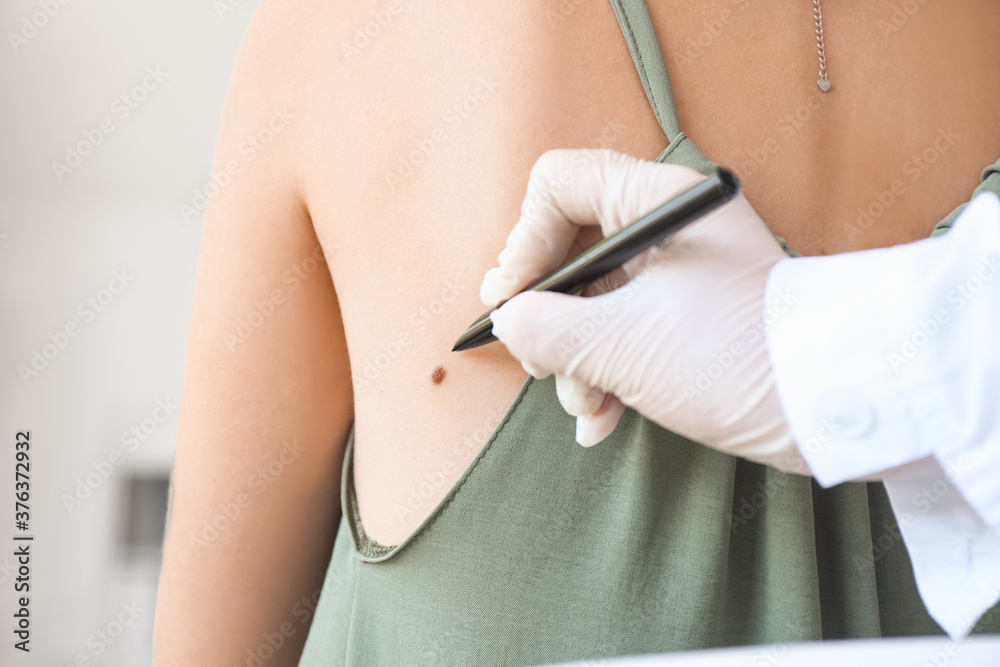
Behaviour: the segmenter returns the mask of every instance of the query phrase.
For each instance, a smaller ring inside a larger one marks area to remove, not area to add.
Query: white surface
[[[935,638],[837,641],[799,644],[776,644],[747,647],[639,657],[560,663],[561,667],[727,667],[881,667],[995,667],[1000,664],[1000,638],[973,638],[957,643]]]

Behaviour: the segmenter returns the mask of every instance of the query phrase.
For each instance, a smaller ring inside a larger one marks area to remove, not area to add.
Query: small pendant
[[[817,83],[820,89],[824,92],[830,91],[831,85],[830,80],[825,77],[818,79]]]

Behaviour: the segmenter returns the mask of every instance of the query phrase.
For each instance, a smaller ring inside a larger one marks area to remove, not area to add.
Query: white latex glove
[[[748,202],[741,196],[678,233],[667,244],[647,251],[579,296],[530,292],[512,298],[492,315],[494,333],[531,375],[540,378],[556,373],[558,398],[568,413],[577,417],[577,442],[591,447],[610,435],[627,405],[665,428],[705,445],[789,472],[810,474],[789,431],[775,388],[765,337],[765,287],[770,268],[786,255]],[[486,273],[480,290],[483,303],[491,308],[564,263],[580,231],[597,224],[607,236],[706,177],[688,168],[645,161],[607,150],[555,150],[541,156],[532,170],[520,217],[498,258],[499,266]],[[780,300],[767,307],[776,318],[791,305]]]

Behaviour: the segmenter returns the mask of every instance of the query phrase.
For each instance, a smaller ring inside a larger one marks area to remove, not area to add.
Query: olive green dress
[[[482,450],[448,494],[411,536],[395,547],[379,545],[367,537],[358,515],[352,475],[353,441],[348,443],[342,479],[343,519],[300,666],[521,665],[746,644],[941,633],[918,597],[906,551],[881,484],[848,483],[824,491],[812,481],[717,452],[662,429],[628,409],[611,438],[589,450],[574,442],[575,421],[560,408],[552,380],[528,379]],[[663,57],[644,1],[617,0],[612,3],[654,112],[670,142],[657,161],[686,165],[707,173],[715,167],[680,130]],[[979,189],[1000,193],[1000,162],[985,171]],[[1000,615],[995,608],[979,622],[976,632],[1000,632]],[[935,234],[945,232],[959,209],[935,227]]]

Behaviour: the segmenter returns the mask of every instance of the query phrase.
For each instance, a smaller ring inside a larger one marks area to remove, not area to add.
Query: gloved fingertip
[[[500,267],[495,267],[487,272],[484,276],[480,289],[480,298],[482,303],[488,307],[494,307],[505,299],[511,296],[514,292],[512,279],[505,275]]]
[[[523,317],[512,313],[509,309],[513,306],[507,304],[495,309],[490,314],[490,319],[492,323],[492,332],[495,337],[508,348],[509,352],[519,360],[525,372],[537,379],[543,379],[551,375],[553,371],[522,357],[525,337]],[[517,303],[512,301],[511,305]]]
[[[547,378],[552,373],[534,365],[526,361],[522,361],[522,367],[528,374],[539,380]]]
[[[625,406],[614,394],[607,394],[605,400],[595,413],[577,418],[577,442],[585,447],[590,447],[604,440],[613,433],[624,412]]]
[[[490,318],[492,325],[492,333],[500,342],[504,342],[507,332],[507,321],[502,309],[495,309],[490,314]]]
[[[589,416],[592,418],[596,418],[603,415],[614,405],[615,399],[614,395],[609,393],[603,393],[601,401],[595,410],[592,411]]]
[[[498,263],[501,265],[508,261],[513,253],[509,245],[504,247],[498,255],[497,258]]]
[[[590,415],[598,412],[608,396],[598,388],[592,387],[581,381],[574,378],[557,374],[556,381],[556,388],[557,396],[565,411],[572,416]]]
[[[577,443],[584,447],[593,447],[602,441],[607,436],[602,436],[597,428],[598,424],[588,416],[581,416],[577,418],[576,427],[576,439]]]

